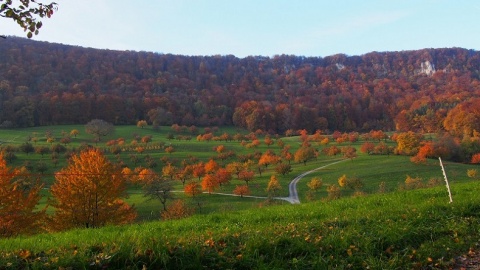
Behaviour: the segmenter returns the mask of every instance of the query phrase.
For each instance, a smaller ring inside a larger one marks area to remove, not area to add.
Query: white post
[[[440,157],[439,156],[440,166],[441,166],[444,177],[446,184],[447,189],[449,196],[449,203],[452,203],[453,201],[451,192],[449,184],[447,177],[442,161]]]

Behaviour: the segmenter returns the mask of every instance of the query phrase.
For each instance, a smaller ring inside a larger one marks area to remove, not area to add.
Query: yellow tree
[[[142,129],[147,126],[148,126],[148,124],[146,120],[139,120],[137,123],[137,127],[141,128]]]
[[[109,224],[122,224],[134,222],[136,215],[135,210],[121,199],[125,191],[125,178],[120,168],[108,161],[99,149],[89,149],[72,156],[68,166],[55,174],[55,182],[51,188],[51,193],[54,197],[50,202],[55,209],[55,212],[52,218],[52,227],[59,230],[77,227],[90,228],[97,228]]]
[[[348,180],[346,175],[345,174],[343,175],[342,176],[338,178],[338,182],[339,186],[343,188],[344,187],[346,187],[347,183]]]
[[[311,181],[306,185],[308,186],[310,190],[315,191],[319,190],[323,185],[323,183],[322,179],[318,178],[319,177],[315,177],[311,179]]]
[[[418,151],[422,137],[422,135],[414,133],[415,132],[409,131],[407,132],[401,133],[397,135],[396,139],[397,143],[397,150],[400,154],[411,155],[415,155]]]
[[[45,210],[35,211],[40,198],[39,192],[42,186],[34,181],[30,181],[26,175],[28,173],[25,169],[9,168],[2,154],[0,154],[0,237],[9,237],[21,234],[31,234],[39,231],[45,216]]]
[[[171,163],[168,163],[166,167],[165,165],[162,169],[162,175],[165,177],[172,179],[175,175],[177,171],[177,169],[176,167],[171,165]]]
[[[245,170],[245,166],[242,163],[238,162],[233,162],[226,165],[226,169],[233,174],[234,174],[238,177],[236,178],[239,179],[239,173]]]
[[[275,197],[276,196],[278,191],[282,189],[281,185],[280,184],[276,175],[272,175],[270,178],[270,180],[267,187],[267,192],[273,197]]]
[[[316,194],[320,189],[323,185],[323,180],[317,177],[315,177],[311,179],[311,181],[306,185],[310,188],[309,189],[307,192],[307,199],[311,201],[315,200]]]
[[[306,162],[311,159],[315,157],[315,152],[314,148],[310,147],[303,146],[297,150],[294,155],[294,158],[295,162],[303,162],[305,166],[306,164]]]
[[[77,137],[77,136],[79,133],[80,132],[76,129],[74,129],[70,131],[70,135],[76,137]]]

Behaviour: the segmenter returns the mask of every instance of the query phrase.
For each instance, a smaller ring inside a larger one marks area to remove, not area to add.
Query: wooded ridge
[[[254,56],[239,58],[232,55],[198,56],[186,56],[148,52],[102,50],[35,41],[14,37],[0,41],[0,123],[2,127],[22,127],[61,124],[83,124],[98,118],[116,124],[133,124],[140,120],[145,120],[154,125],[169,125],[173,124],[205,126],[235,125],[252,131],[260,129],[274,133],[283,133],[288,129],[305,129],[312,133],[316,130],[367,131],[374,129],[389,130],[412,130],[426,132],[445,130],[457,133],[480,130],[480,112],[474,107],[480,92],[480,52],[458,48],[429,49],[395,52],[374,52],[359,56],[335,55],[322,58],[287,55],[277,55],[272,57]]]

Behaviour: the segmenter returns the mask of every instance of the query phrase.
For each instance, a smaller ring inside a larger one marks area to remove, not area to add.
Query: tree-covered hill
[[[100,118],[115,124],[131,124],[143,119],[157,125],[236,125],[252,130],[260,129],[282,134],[286,129],[329,130],[415,130],[432,132],[444,129],[455,132],[479,130],[479,114],[472,107],[480,92],[480,52],[458,48],[432,49],[396,52],[374,52],[359,56],[335,55],[322,58],[287,55],[277,55],[272,57],[254,56],[240,58],[230,55],[200,56],[188,56],[143,52],[102,50],[35,41],[13,37],[0,41],[0,124],[4,127],[20,127],[59,124],[83,124],[92,119]]]

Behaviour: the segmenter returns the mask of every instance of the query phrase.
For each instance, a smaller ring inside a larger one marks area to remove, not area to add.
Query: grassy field
[[[76,230],[60,233],[0,240],[0,264],[9,269],[206,269],[447,269],[452,266],[456,257],[469,251],[480,240],[480,182],[452,184],[454,202],[450,205],[444,187],[395,192],[329,201],[280,206],[195,216],[178,221],[148,222],[134,225],[85,230]]]
[[[191,140],[167,139],[168,134],[176,134],[170,127],[162,127],[158,130],[154,130],[149,127],[143,129],[133,126],[117,126],[114,133],[107,136],[97,143],[93,141],[93,136],[85,133],[84,126],[76,125],[70,125],[7,130],[0,130],[0,141],[2,146],[13,145],[18,147],[29,140],[36,147],[43,145],[49,147],[53,144],[59,143],[64,134],[68,134],[72,130],[76,129],[80,132],[76,137],[72,137],[66,149],[77,149],[83,145],[91,145],[104,149],[107,156],[111,161],[121,160],[132,169],[136,166],[147,166],[143,159],[148,155],[159,164],[153,169],[160,173],[164,164],[162,160],[166,158],[178,166],[181,161],[192,156],[205,161],[217,155],[213,148],[219,145],[224,145],[227,151],[232,151],[237,155],[245,155],[256,151],[261,153],[269,149],[280,155],[281,146],[274,144],[269,147],[263,143],[263,136],[258,137],[262,143],[255,149],[248,149],[236,141],[197,141],[194,134]],[[308,175],[298,183],[298,187],[301,202],[307,202],[307,183],[314,177],[321,178],[324,186],[316,195],[316,199],[321,200],[327,197],[326,187],[336,183],[340,176],[357,177],[364,183],[363,192],[369,194],[378,192],[380,183],[384,182],[386,191],[393,191],[398,189],[404,182],[408,175],[422,178],[425,183],[433,178],[442,179],[441,171],[437,160],[429,160],[427,164],[418,165],[410,162],[409,157],[392,155],[388,156],[363,154],[357,151],[358,155],[356,159],[336,164]],[[222,213],[237,210],[254,208],[264,204],[265,199],[243,198],[210,194],[204,194],[194,200],[186,198],[188,203],[202,206],[197,210],[197,214]],[[41,177],[48,187],[54,180],[53,173],[68,164],[65,155],[60,153],[58,165],[53,165],[50,154],[42,155],[34,153],[26,154],[16,150],[17,159],[12,162],[12,166],[22,166],[27,161],[34,165],[41,161],[48,165],[48,169]],[[128,202],[135,205],[139,215],[139,221],[148,221],[158,219],[161,206],[159,202],[148,200],[141,193],[140,189],[132,187],[129,192]],[[329,164],[342,157],[330,157],[322,154],[315,160],[308,161],[306,165],[292,162],[292,172],[286,175],[277,175],[282,188],[278,196],[288,196],[288,185],[291,180],[301,173]],[[250,186],[251,195],[267,197],[266,187],[271,175],[276,173],[272,164],[261,175],[257,173]],[[446,169],[452,183],[469,181],[466,172],[472,165],[453,163],[446,163]],[[128,147],[135,138],[140,138],[147,135],[153,136],[149,145],[162,145],[163,147],[155,149],[148,149],[140,155]],[[110,152],[106,142],[120,138],[125,140],[124,150],[118,157]],[[234,178],[230,183],[221,187],[217,192],[226,193],[232,193],[235,186],[245,183]],[[284,137],[283,141],[290,146],[292,154],[300,147],[299,137]],[[232,135],[238,133],[247,134],[246,131],[233,128],[222,128],[214,133],[218,136],[226,132]],[[170,154],[164,151],[165,145],[172,145],[176,151]],[[352,190],[345,189],[341,191],[343,197],[354,195]],[[184,188],[179,181],[175,186],[175,190],[180,191]],[[136,155],[140,161],[135,165],[132,160],[131,155]],[[351,145],[359,149],[363,142],[359,141]],[[223,162],[219,161],[222,166],[235,160],[231,158]],[[181,198],[186,197],[180,192],[176,192],[174,197]],[[55,138],[55,142],[51,143],[47,142],[47,136]],[[45,189],[43,203],[44,205],[49,194]],[[320,150],[326,146],[313,145]],[[285,204],[285,201],[278,201],[279,204]]]
[[[410,162],[409,157],[393,155],[388,156],[368,155],[358,152],[358,158],[333,164],[342,158],[322,155],[304,164],[292,162],[292,173],[278,176],[282,189],[279,196],[288,196],[288,183],[301,173],[331,164],[304,177],[298,184],[301,204],[291,205],[284,201],[277,201],[276,205],[266,204],[266,199],[244,198],[212,194],[203,194],[194,199],[184,197],[180,181],[175,186],[175,197],[185,199],[190,205],[201,206],[193,217],[177,221],[159,221],[161,203],[144,197],[138,186],[129,187],[127,201],[135,206],[139,215],[138,224],[90,230],[75,230],[66,232],[0,240],[0,269],[194,269],[408,269],[445,269],[451,266],[456,256],[467,252],[480,240],[480,210],[480,183],[467,177],[466,170],[478,167],[473,165],[453,163],[444,163],[451,184],[454,202],[450,205],[438,160],[431,160],[421,165]],[[96,144],[92,136],[84,133],[83,126],[56,126],[49,127],[8,130],[0,130],[0,141],[2,146],[10,145],[19,146],[35,136],[34,146],[42,145],[51,146],[46,140],[47,131],[54,136],[57,143],[64,133],[77,128],[81,133],[66,147],[74,150],[87,143],[105,149],[106,156],[113,161],[121,160],[130,167],[135,167],[130,157],[136,152],[127,149],[118,156],[110,154],[105,142],[123,137],[128,145],[137,136],[153,135],[151,144],[163,145],[136,155],[142,157],[149,155],[159,163],[155,170],[160,172],[165,158],[176,164],[192,156],[205,161],[217,154],[212,148],[221,144],[238,156],[270,149],[279,155],[281,148],[275,144],[269,147],[263,144],[254,149],[248,149],[236,141],[220,141],[202,142],[195,140],[168,140],[167,135],[174,132],[167,126],[156,131],[129,126],[116,127],[115,132]],[[21,166],[27,161],[34,163],[42,161],[49,165],[42,178],[47,187],[54,181],[53,173],[67,164],[66,158],[61,156],[56,167],[51,161],[50,155],[28,154],[16,151],[17,158],[11,164]],[[341,175],[360,178],[364,185],[361,196],[355,195],[352,189],[341,189],[340,200],[327,200],[326,187],[336,184]],[[273,166],[268,166],[250,185],[252,195],[267,197],[266,187],[270,177],[274,173]],[[421,178],[425,186],[433,178],[441,185],[432,188],[407,191],[403,188],[407,175]],[[316,176],[324,182],[313,203],[307,199],[307,183]],[[235,179],[215,191],[230,194],[235,186],[244,183]],[[281,138],[295,152],[301,144],[298,137]],[[215,134],[243,132],[231,128],[218,130]],[[170,154],[164,152],[164,145],[172,145],[176,151]],[[45,205],[49,192],[45,188],[41,203]],[[386,193],[379,193],[379,187],[383,182]],[[363,142],[350,144],[358,149]],[[220,163],[224,165],[235,159],[230,159]],[[136,166],[146,166],[143,160]],[[325,147],[314,144],[319,150]]]

